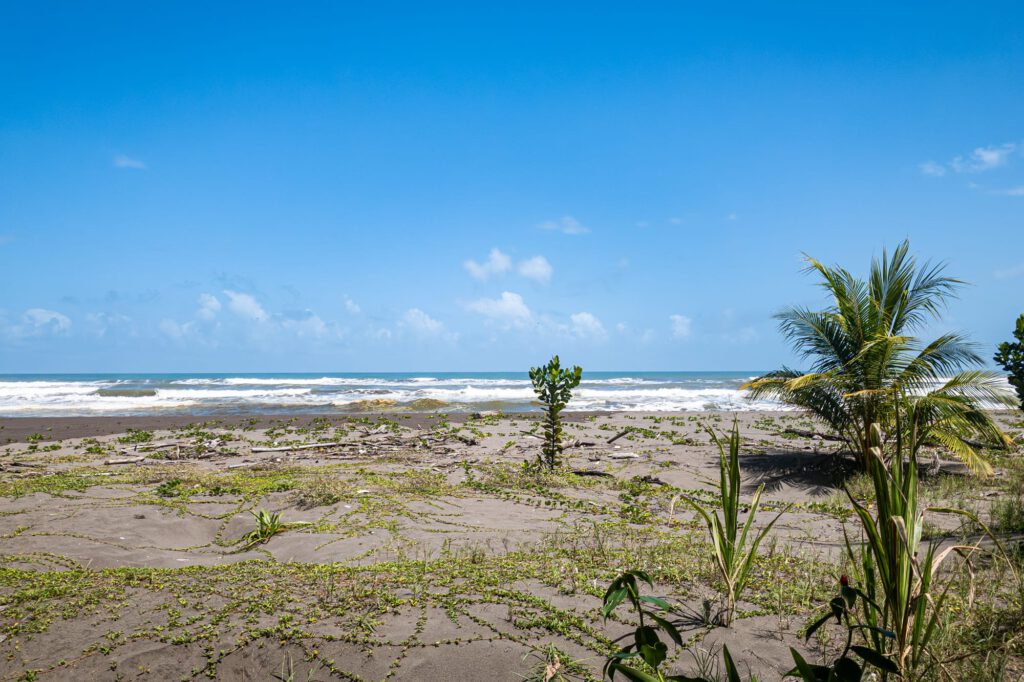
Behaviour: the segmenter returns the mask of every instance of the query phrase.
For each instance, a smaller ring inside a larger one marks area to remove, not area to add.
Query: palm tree
[[[860,455],[865,468],[870,467],[871,428],[874,423],[893,436],[895,407],[899,404],[913,404],[916,424],[906,426],[904,435],[914,432],[918,442],[942,443],[974,471],[988,473],[991,469],[971,444],[975,438],[986,444],[1005,445],[1008,439],[985,411],[986,406],[1009,404],[1010,398],[999,375],[975,369],[983,362],[964,335],[947,333],[924,345],[913,334],[928,322],[939,319],[948,299],[965,283],[944,275],[944,266],[925,264],[919,268],[905,240],[890,254],[884,250],[881,259],[873,259],[867,282],[839,267],[827,266],[807,256],[808,272],[817,272],[833,303],[823,312],[800,307],[789,307],[777,315],[782,333],[811,367],[807,373],[785,367],[747,383],[751,398],[772,398],[809,410],[839,435]]]

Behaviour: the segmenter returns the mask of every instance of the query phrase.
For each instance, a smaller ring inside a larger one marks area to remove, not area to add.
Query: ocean
[[[181,414],[188,415],[343,413],[389,410],[406,411],[472,412],[481,410],[522,411],[538,410],[527,373],[420,373],[190,374],[136,374],[0,375],[0,417]],[[585,372],[582,384],[575,391],[569,409],[579,411],[639,410],[646,411],[781,410],[785,407],[774,402],[749,400],[740,386],[758,372]]]

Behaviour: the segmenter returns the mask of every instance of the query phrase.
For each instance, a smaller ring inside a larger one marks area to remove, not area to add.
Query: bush
[[[1009,373],[1009,382],[1015,388],[1020,404],[1021,409],[1024,410],[1024,314],[1017,318],[1014,334],[1015,342],[1004,342],[999,345],[998,350],[994,357],[995,362]]]
[[[545,366],[530,368],[529,375],[536,393],[545,410],[543,445],[542,453],[537,463],[552,470],[557,464],[562,451],[561,441],[562,431],[560,414],[571,399],[572,390],[578,386],[581,380],[582,370],[578,365],[570,369],[561,369],[559,357],[555,355]]]

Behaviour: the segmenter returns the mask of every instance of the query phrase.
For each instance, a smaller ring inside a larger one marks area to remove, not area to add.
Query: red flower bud
[[[845,587],[849,586],[849,580],[848,576],[844,575],[843,574],[840,578],[840,582],[843,587]]]

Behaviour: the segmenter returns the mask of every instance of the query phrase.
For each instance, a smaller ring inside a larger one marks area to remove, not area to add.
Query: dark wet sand
[[[263,429],[289,422],[298,427],[307,426],[315,420],[326,421],[335,426],[359,417],[386,418],[395,421],[408,428],[424,428],[436,423],[442,418],[442,413],[382,412],[365,414],[335,413],[317,415],[309,413],[295,414],[214,416],[194,415],[52,417],[0,417],[0,443],[23,442],[29,436],[37,433],[46,435],[48,440],[60,440],[72,438],[97,437],[123,433],[130,429],[156,431],[177,429],[194,424],[207,424],[230,428],[245,426]],[[472,417],[472,413],[452,413],[443,415],[447,422],[459,424]],[[569,422],[580,421],[595,413],[591,412],[567,412],[562,415]],[[528,420],[537,418],[539,413],[516,413],[517,419]]]

